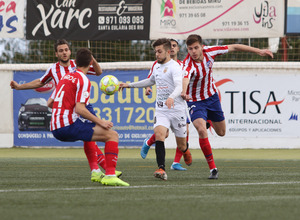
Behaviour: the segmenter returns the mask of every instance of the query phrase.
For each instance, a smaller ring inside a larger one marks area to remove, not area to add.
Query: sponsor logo
[[[278,114],[282,114],[280,110],[279,105],[284,102],[284,99],[277,101],[277,99],[274,91],[269,91],[269,93],[266,102],[262,103],[257,97],[261,94],[261,90],[255,90],[250,92],[244,91],[225,91],[225,94],[229,94],[230,96],[230,113],[232,114],[236,113],[235,108],[234,108],[237,104],[236,98],[242,98],[242,113],[245,114],[249,113],[252,114],[257,114],[261,112],[265,114],[268,106],[274,106]],[[216,82],[215,83],[215,84],[217,88],[220,101],[221,101],[221,93],[218,87],[226,83],[230,82],[235,83],[230,79],[223,79]],[[251,102],[251,105],[256,106],[256,107],[255,111],[251,109],[248,107]]]
[[[157,105],[160,109],[161,108],[163,107],[163,102],[159,101],[158,100]]]
[[[161,18],[160,21],[160,27],[163,28],[175,28],[176,26],[176,22],[175,17],[176,9],[175,0],[162,0],[161,3],[160,10],[160,14]]]
[[[161,17],[174,17],[174,15],[176,11],[175,1],[174,0],[170,1],[172,0],[162,0],[161,9]]]
[[[50,82],[39,88],[33,89],[37,92],[42,93],[48,93],[54,90],[55,86],[54,82],[52,81],[50,81]]]
[[[178,128],[185,127],[186,127],[186,123],[181,123],[183,124],[179,123],[178,124]]]
[[[260,6],[254,8],[254,10],[253,19],[256,24],[261,24],[262,26],[262,27],[270,29],[273,27],[273,24],[276,19],[276,7],[270,4],[269,1],[264,0],[260,5]]]
[[[293,120],[298,121],[298,115],[294,113],[292,113],[289,119],[289,120]]]
[[[34,27],[32,31],[32,35],[35,36],[40,28],[42,30],[45,36],[51,35],[51,29],[59,28],[60,29],[64,29],[68,30],[72,22],[77,22],[78,28],[85,29],[90,25],[90,20],[92,16],[92,8],[80,8],[80,10],[76,4],[76,0],[70,0],[60,1],[56,0],[54,5],[52,4],[46,7],[42,4],[39,4],[36,6],[40,14],[41,18],[40,22]],[[50,31],[49,28],[49,24],[50,26]]]

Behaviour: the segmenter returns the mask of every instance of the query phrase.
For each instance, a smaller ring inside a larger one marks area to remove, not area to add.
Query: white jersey
[[[153,73],[150,77],[150,81],[154,80],[156,85],[157,94],[156,99],[156,111],[169,111],[167,112],[174,111],[185,110],[186,106],[185,102],[180,95],[182,90],[182,83],[183,73],[182,69],[179,64],[175,61],[171,59],[169,62],[162,64],[156,63],[153,67]],[[174,99],[174,108],[169,109],[165,104],[166,100],[170,97]],[[176,85],[178,89],[178,84],[180,84],[180,91],[176,91],[175,90]],[[174,90],[176,93],[174,95]]]
[[[156,111],[165,111],[169,112],[171,111],[176,112],[181,111],[179,112],[185,111],[186,107],[186,103],[181,96],[182,88],[183,71],[180,65],[175,61],[171,59],[171,60],[166,63],[162,64],[155,62],[152,67],[152,73],[150,77],[146,79],[136,82],[129,83],[129,87],[139,88],[151,86],[156,84],[157,95],[156,96]],[[174,108],[168,109],[169,108],[165,105],[166,101],[169,97],[174,99]]]

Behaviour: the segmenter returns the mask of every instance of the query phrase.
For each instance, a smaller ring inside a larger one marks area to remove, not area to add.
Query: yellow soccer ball
[[[103,77],[100,82],[100,90],[107,95],[112,95],[116,92],[118,91],[119,87],[119,82],[117,78],[115,76],[111,75],[107,75]]]

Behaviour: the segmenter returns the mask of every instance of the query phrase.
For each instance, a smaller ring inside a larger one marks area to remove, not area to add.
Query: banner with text
[[[52,0],[37,0],[33,1],[27,1],[26,39],[55,39],[82,40],[145,40],[149,39],[150,11],[150,5],[151,1],[135,0],[95,0],[91,1],[81,0],[64,1]]]
[[[3,38],[23,38],[24,36],[23,25],[24,27],[23,21],[24,23],[24,1],[22,0],[1,0],[0,3],[0,37]]]
[[[268,137],[283,137],[287,138],[291,137],[300,138],[300,123],[299,119],[300,111],[300,90],[299,88],[300,74],[286,73],[271,73],[267,70],[248,70],[236,69],[238,70],[222,71],[222,74],[215,74],[216,84],[218,88],[222,106],[224,112],[227,130],[226,137],[259,137],[263,138]]]
[[[156,95],[155,88],[152,95],[146,96],[143,89],[127,89],[110,96],[105,95],[100,91],[99,84],[102,77],[108,74],[116,76],[119,80],[124,82],[129,81],[137,81],[147,77],[149,70],[132,70],[128,71],[106,71],[100,77],[96,76],[88,76],[92,86],[90,103],[91,103],[97,116],[105,120],[113,121],[114,125],[114,129],[119,133],[119,146],[141,146],[145,138],[150,137],[153,133],[153,122],[155,107],[155,99]],[[51,109],[46,106],[46,102],[53,90],[54,84],[50,83],[36,90],[13,90],[14,138],[14,146],[83,146],[83,142],[61,142],[55,139],[49,130],[49,126],[51,115]],[[14,73],[14,80],[20,83],[24,83],[29,82],[43,75],[43,71],[31,72],[24,72],[20,71]],[[100,142],[99,146],[104,146]]]
[[[300,75],[293,72],[286,72],[282,75],[282,70],[252,69],[237,69],[214,69],[214,75],[224,113],[227,130],[226,137],[272,138],[299,138],[300,122],[299,118],[300,112],[300,91],[299,87]],[[144,93],[144,89],[133,88],[124,90],[111,96],[104,95],[99,88],[99,83],[102,77],[88,76],[91,81],[92,89],[90,102],[93,106],[97,117],[114,122],[114,128],[119,134],[120,146],[141,146],[145,138],[150,137],[153,133],[153,117],[155,109],[154,105],[156,93],[154,88],[152,95],[148,97]],[[50,83],[40,89],[34,90],[13,91],[14,139],[14,146],[82,146],[82,142],[69,143],[57,141],[49,130],[51,111],[46,105],[46,101],[49,97],[53,88],[54,84]],[[130,70],[126,71],[105,71],[103,75],[114,75],[121,81],[137,81],[146,78],[149,70]],[[42,75],[43,71],[20,72],[14,72],[14,79],[19,83],[25,83],[33,80]],[[210,134],[215,135],[212,128]],[[190,140],[194,139],[192,134]]]
[[[150,39],[155,39],[163,37],[168,37],[178,39],[185,39],[191,34],[198,34],[207,39],[240,38],[282,37],[284,34],[285,8],[285,0],[267,0],[263,1],[259,0],[176,0],[152,0],[151,7],[151,16]]]

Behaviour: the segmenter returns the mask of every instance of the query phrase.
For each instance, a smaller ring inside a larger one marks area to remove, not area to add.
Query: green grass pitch
[[[191,150],[193,158],[193,164],[185,171],[173,171],[169,169],[175,153],[174,149],[167,150],[166,164],[167,168],[168,180],[164,181],[154,178],[153,173],[156,168],[154,149],[150,150],[148,157],[144,160],[139,157],[139,149],[120,149],[117,169],[123,171],[122,179],[130,183],[131,187],[109,187],[90,182],[90,173],[83,149],[35,149],[14,148],[0,150],[0,220],[48,220],[70,219],[74,220],[91,219],[109,220],[116,219],[140,220],[151,219],[184,220],[203,219],[238,220],[285,219],[300,219],[300,149],[240,150],[213,150],[216,164],[220,172],[218,180],[208,180],[209,170],[201,150]]]

